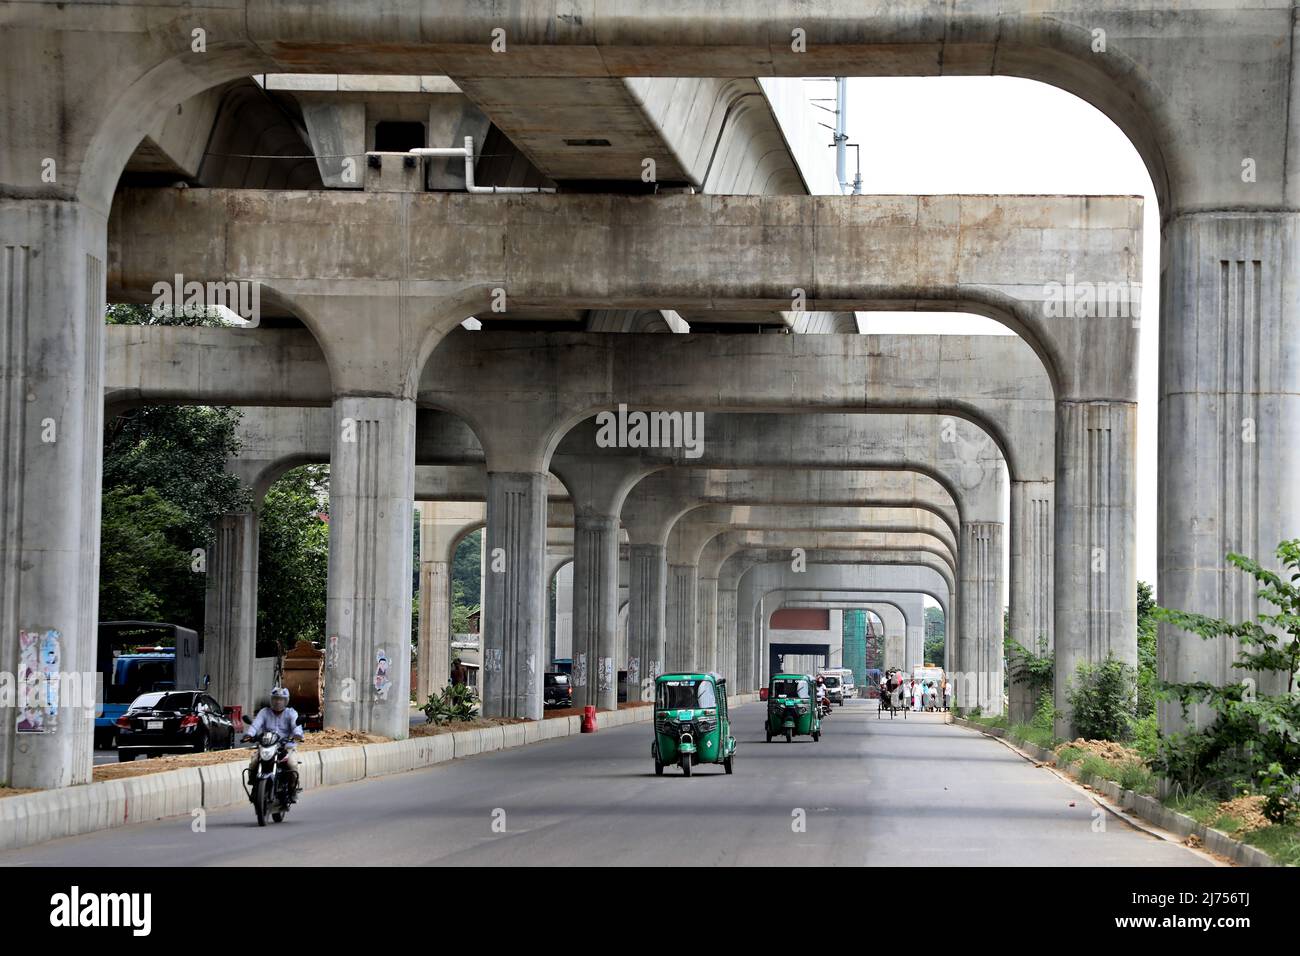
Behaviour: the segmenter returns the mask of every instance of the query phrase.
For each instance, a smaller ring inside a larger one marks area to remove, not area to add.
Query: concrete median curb
[[[1036,762],[1048,764],[1100,793],[1124,810],[1161,829],[1177,835],[1181,840],[1194,835],[1200,839],[1205,849],[1240,865],[1271,867],[1280,865],[1265,852],[1198,822],[1190,816],[1168,808],[1156,798],[1123,788],[1113,781],[1079,773],[1070,765],[1061,763],[1054,752],[1011,736],[1003,729],[984,726],[956,716],[949,716],[952,723],[1014,744],[1017,749]]]
[[[98,782],[62,789],[0,798],[0,850],[14,849],[119,826],[191,814],[196,808],[215,809],[239,805],[248,799],[241,780],[246,761],[233,761]],[[305,791],[429,767],[457,759],[581,734],[581,717],[569,716],[401,740],[300,752],[298,772]],[[651,720],[654,708],[646,706],[597,713],[599,731]],[[735,694],[728,698],[732,707],[757,701],[757,694]]]
[[[243,760],[97,782],[63,789],[0,798],[0,850],[14,849],[119,826],[190,814],[197,808],[214,809],[235,806],[248,800],[242,782]],[[398,741],[306,751],[299,754],[299,774],[305,790],[430,767],[456,759],[580,734],[581,718],[574,716],[411,738]],[[651,707],[599,713],[598,727],[610,728],[651,719]],[[733,704],[748,701],[733,696]]]

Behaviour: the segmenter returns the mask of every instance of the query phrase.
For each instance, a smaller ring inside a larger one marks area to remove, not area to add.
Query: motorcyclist
[[[293,771],[298,782],[296,789],[290,796],[290,802],[296,802],[297,795],[301,790],[301,783],[297,773],[298,766],[295,753],[296,741],[303,740],[303,733],[296,710],[288,706],[290,694],[287,688],[277,687],[271,691],[270,706],[261,708],[241,740],[246,742],[256,740],[261,733],[268,731],[276,732],[285,742],[286,751],[284,765],[287,770]],[[258,768],[258,752],[254,749],[249,765],[251,775],[256,775]]]
[[[819,675],[815,678],[816,688],[816,699],[819,710],[825,708],[827,695],[827,691],[823,677]]]

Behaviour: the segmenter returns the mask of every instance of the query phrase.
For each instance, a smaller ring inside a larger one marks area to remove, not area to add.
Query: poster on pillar
[[[40,630],[23,630],[19,632],[18,702],[16,731],[21,734],[57,732],[60,686],[61,635],[57,629]]]

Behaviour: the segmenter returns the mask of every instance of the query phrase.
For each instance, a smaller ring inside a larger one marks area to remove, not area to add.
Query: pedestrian
[[[467,683],[467,669],[464,665],[459,657],[454,657],[452,663],[452,668],[450,676],[450,683],[454,686],[463,685]]]
[[[950,710],[951,708],[954,687],[950,681],[945,681],[944,692],[944,710]]]
[[[921,705],[922,684],[914,678],[912,682],[912,707],[913,711],[921,711]]]

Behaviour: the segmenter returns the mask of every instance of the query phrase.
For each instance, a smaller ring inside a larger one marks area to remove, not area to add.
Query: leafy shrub
[[[466,722],[474,720],[477,715],[477,702],[473,688],[464,684],[449,684],[441,693],[430,695],[425,705],[421,708],[426,716],[427,722],[440,725],[455,722]]]
[[[1162,738],[1154,765],[1187,792],[1202,788],[1229,797],[1254,784],[1265,797],[1265,813],[1278,822],[1296,813],[1296,787],[1300,780],[1300,697],[1294,684],[1300,664],[1300,569],[1300,539],[1282,542],[1275,551],[1283,571],[1278,574],[1241,555],[1229,554],[1226,560],[1258,581],[1257,597],[1279,609],[1277,614],[1259,613],[1257,620],[1236,624],[1198,614],[1160,608],[1155,611],[1156,618],[1209,640],[1234,640],[1242,648],[1232,666],[1251,676],[1241,682],[1216,685],[1203,681],[1162,685],[1161,691],[1181,705],[1184,719],[1192,705],[1205,705],[1216,715],[1207,728]],[[1277,693],[1256,694],[1256,684],[1269,687],[1275,682],[1285,687]]]
[[[1125,662],[1109,657],[1096,664],[1080,663],[1066,695],[1073,713],[1073,724],[1077,734],[1087,739],[1118,741],[1126,740],[1131,736],[1136,713],[1136,669]]]

